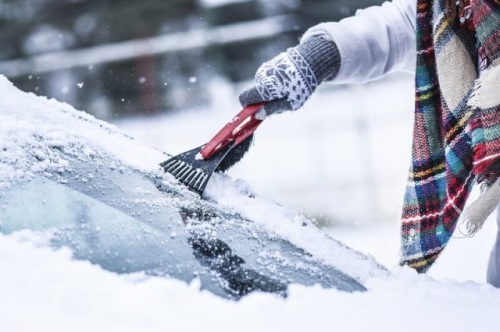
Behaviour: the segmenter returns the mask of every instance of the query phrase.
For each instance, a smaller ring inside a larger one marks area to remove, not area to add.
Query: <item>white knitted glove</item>
[[[258,69],[255,78],[255,86],[240,94],[239,99],[242,106],[259,103],[266,102],[264,109],[268,115],[285,111],[299,109],[316,89],[322,81],[333,79],[338,72],[340,65],[340,56],[336,44],[319,36],[313,36],[295,47],[291,48],[265,63]]]
[[[489,216],[498,206],[500,202],[500,177],[491,185],[483,189],[478,199],[465,208],[458,220],[459,230],[464,236],[472,237],[483,227],[484,223]]]

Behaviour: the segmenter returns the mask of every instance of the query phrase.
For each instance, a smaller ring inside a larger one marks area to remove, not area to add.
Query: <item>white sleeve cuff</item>
[[[389,73],[397,71],[413,72],[415,69],[416,53],[415,30],[416,0],[395,0],[384,4],[357,11],[355,16],[344,19],[339,22],[322,23],[311,28],[303,35],[302,40],[306,40],[312,36],[320,36],[335,42],[339,50],[341,58],[341,63],[339,71],[333,83],[362,83],[380,78]]]

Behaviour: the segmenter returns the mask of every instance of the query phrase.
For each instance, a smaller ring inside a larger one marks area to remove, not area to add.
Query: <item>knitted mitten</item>
[[[478,178],[477,182],[481,185],[481,192],[477,200],[465,207],[458,220],[459,230],[463,235],[470,237],[474,236],[483,226],[486,220],[489,216],[500,204],[500,162],[496,161],[493,165],[492,164],[486,173]]]
[[[474,236],[483,226],[488,217],[498,206],[500,202],[500,177],[493,184],[484,188],[481,192],[479,198],[464,209],[458,221],[459,227],[459,231],[464,235],[470,237]]]
[[[322,81],[334,79],[339,70],[340,66],[340,54],[335,43],[327,40],[320,36],[312,36],[295,47],[291,48],[265,63],[258,70],[255,77],[255,86],[243,92],[239,97],[240,103],[245,106],[266,101],[264,108],[268,115],[289,110],[296,110],[301,107]]]

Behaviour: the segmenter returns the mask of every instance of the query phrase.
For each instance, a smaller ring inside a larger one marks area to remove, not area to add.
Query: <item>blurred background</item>
[[[354,14],[357,9],[380,4],[380,0],[45,0],[0,0],[0,73],[8,77],[20,89],[66,102],[99,118],[113,123],[128,133],[170,153],[178,153],[207,142],[239,109],[237,94],[250,86],[258,65],[296,43],[307,28],[320,22],[335,21]],[[396,224],[399,217],[410,153],[413,94],[412,76],[392,75],[380,81],[364,85],[323,85],[303,110],[267,120],[257,133],[255,145],[245,159],[229,172],[232,178],[242,178],[258,193],[301,211],[323,226],[338,226]]]
[[[2,46],[0,53],[0,70],[24,90],[54,97],[106,119],[151,113],[176,111],[197,106],[205,106],[211,102],[205,86],[215,76],[222,77],[232,83],[238,83],[251,78],[259,64],[289,46],[295,45],[306,28],[321,21],[338,20],[353,13],[358,8],[382,2],[376,0],[143,0],[1,0],[0,5],[0,38]],[[88,86],[80,91],[74,88],[81,82]],[[195,78],[198,84],[192,84]]]

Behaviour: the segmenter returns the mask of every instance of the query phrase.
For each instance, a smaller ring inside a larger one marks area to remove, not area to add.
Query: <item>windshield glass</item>
[[[160,191],[154,178],[125,167],[115,166],[111,163],[84,163],[72,159],[70,171],[51,174],[46,177],[37,177],[13,187],[0,196],[0,216],[2,233],[7,234],[24,229],[47,233],[50,237],[50,244],[54,247],[66,246],[72,249],[75,258],[87,260],[108,270],[118,273],[144,272],[150,275],[167,276],[190,282],[195,277],[200,278],[203,288],[225,297],[238,298],[254,290],[266,291],[286,295],[287,283],[298,283],[309,285],[317,284],[349,291],[364,289],[358,282],[335,269],[317,262],[308,254],[282,239],[265,231],[255,224],[238,216],[222,212],[211,204],[192,197],[183,196],[174,188],[163,187]]]

